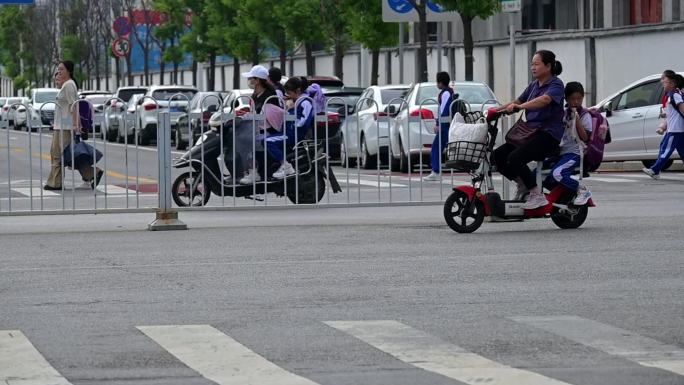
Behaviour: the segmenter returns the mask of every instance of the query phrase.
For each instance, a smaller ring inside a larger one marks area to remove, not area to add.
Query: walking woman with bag
[[[515,199],[519,199],[529,191],[529,196],[522,208],[527,209],[534,209],[545,206],[548,202],[537,183],[535,176],[526,164],[532,161],[543,160],[550,156],[557,154],[564,131],[563,117],[564,113],[564,83],[557,77],[562,71],[562,66],[552,51],[542,50],[535,53],[532,60],[531,69],[534,80],[517,99],[502,108],[508,112],[525,111],[526,121],[519,120],[509,131],[506,137],[506,142],[494,151],[494,158],[498,171],[508,179],[517,182],[518,188]]]
[[[51,158],[51,169],[44,190],[63,190],[63,173],[62,156],[65,148],[72,143],[74,135],[80,135],[80,117],[75,103],[78,98],[78,87],[73,78],[74,66],[73,61],[61,61],[55,75],[55,81],[60,90],[57,95],[54,119],[52,143],[50,152]],[[82,177],[84,185],[93,189],[97,186],[103,174],[102,170],[98,168],[95,174],[92,166],[83,165],[77,168]]]

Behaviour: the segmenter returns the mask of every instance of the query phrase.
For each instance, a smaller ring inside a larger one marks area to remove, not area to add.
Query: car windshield
[[[495,97],[485,85],[468,84],[466,85],[462,84],[456,86],[455,93],[459,94],[459,98],[471,104],[482,104],[486,101],[496,99]]]
[[[359,99],[361,95],[359,94],[339,94],[331,93],[326,95],[328,102],[328,108],[329,110],[337,112],[342,105],[342,102],[344,102],[344,105],[354,108]]]
[[[89,95],[91,96],[86,96],[86,100],[90,101],[93,104],[103,104],[112,97],[109,95]]]
[[[406,89],[382,89],[381,92],[382,104],[387,104],[394,99],[399,98],[401,98],[403,94],[408,90]],[[399,103],[399,101],[395,99],[395,103]]]
[[[123,100],[123,101],[128,102],[131,100],[132,96],[138,94],[143,93],[147,91],[144,87],[139,89],[125,89],[119,90],[118,97]]]
[[[9,98],[6,103],[7,105],[18,104],[22,103],[24,101],[20,98]]]
[[[205,109],[211,106],[215,106],[219,104],[219,97],[220,97],[218,93],[197,93],[191,102],[191,109],[195,109],[199,108],[200,101],[202,101],[203,109]]]
[[[436,85],[424,85],[419,88],[416,101],[416,105],[420,105],[422,103],[427,105],[432,104],[436,104],[436,101],[439,94],[439,90]],[[434,99],[431,102],[430,99]]]
[[[46,91],[44,92],[37,92],[35,95],[35,103],[41,103],[54,102],[56,99],[58,91]]]
[[[157,90],[152,93],[153,98],[159,101],[168,101],[173,97],[175,102],[180,102],[192,99],[197,92],[198,91],[193,90],[183,89],[164,89],[160,90]]]

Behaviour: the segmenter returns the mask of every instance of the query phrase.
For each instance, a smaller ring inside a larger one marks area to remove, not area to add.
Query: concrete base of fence
[[[160,211],[156,211],[156,219],[148,224],[148,230],[153,231],[185,230],[189,229],[186,224],[178,219],[178,212],[174,211],[168,212]]]

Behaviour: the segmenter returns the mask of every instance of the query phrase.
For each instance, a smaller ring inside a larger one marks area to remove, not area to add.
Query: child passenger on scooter
[[[286,122],[286,132],[272,135],[267,138],[267,151],[274,159],[280,162],[281,166],[273,175],[273,179],[282,179],[296,172],[293,166],[286,160],[285,151],[286,147],[291,147],[305,138],[308,131],[313,128],[314,122],[314,109],[310,99],[307,98],[304,94],[308,86],[305,80],[301,78],[294,77],[289,79],[284,86],[285,96],[290,100],[294,102],[294,107],[287,111],[291,114],[296,116],[295,122]]]
[[[571,177],[575,168],[580,166],[581,148],[588,141],[592,128],[592,122],[591,115],[582,106],[584,95],[584,88],[580,82],[569,82],[565,88],[565,98],[567,102],[567,108],[564,117],[565,130],[560,145],[560,158],[556,161],[551,173],[545,180],[543,184],[546,189],[552,189],[559,183],[568,189],[577,193],[574,204],[580,206],[586,204],[592,194],[587,188]]]

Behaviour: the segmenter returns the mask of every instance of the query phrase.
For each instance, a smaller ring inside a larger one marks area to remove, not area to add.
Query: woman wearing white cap
[[[254,65],[250,71],[242,74],[242,76],[247,78],[249,88],[254,90],[252,97],[254,104],[254,108],[253,112],[257,114],[261,113],[265,102],[280,107],[280,103],[275,90],[273,86],[269,83],[268,78],[269,73],[267,69],[260,65]],[[246,173],[243,178],[240,179],[239,183],[244,184],[250,184],[261,181],[261,177],[258,171],[250,168]],[[262,159],[258,155],[256,159]]]

